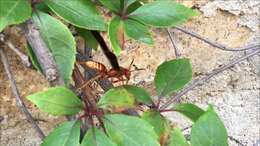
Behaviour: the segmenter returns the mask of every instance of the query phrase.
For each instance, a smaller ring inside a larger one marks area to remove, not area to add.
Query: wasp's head
[[[121,72],[126,78],[128,81],[130,79],[131,73],[128,69],[121,67]]]
[[[124,69],[124,74],[128,81],[129,79],[130,81],[131,71],[127,69]]]

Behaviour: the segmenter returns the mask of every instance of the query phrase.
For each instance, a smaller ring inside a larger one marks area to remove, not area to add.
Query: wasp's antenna
[[[135,65],[133,63],[134,70],[130,70],[130,72],[138,71],[143,70],[147,70],[144,68],[139,68]]]
[[[136,71],[147,70],[145,68],[138,68],[134,70],[129,71],[132,72]]]
[[[130,69],[133,64],[134,60],[134,58],[133,58],[127,70],[129,71],[127,71],[128,73],[127,74],[129,74],[129,76],[128,78],[126,74],[126,76],[127,78],[126,83],[127,85],[130,77],[130,72],[131,73]],[[123,83],[124,83],[124,82],[123,81]]]
[[[133,65],[134,59],[135,58],[133,58],[128,68],[129,71],[131,67]]]

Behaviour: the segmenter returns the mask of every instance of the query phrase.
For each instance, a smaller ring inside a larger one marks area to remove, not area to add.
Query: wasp
[[[107,69],[104,64],[98,62],[92,61],[79,62],[79,64],[83,66],[86,70],[86,67],[92,69],[96,70],[98,72],[98,76],[95,77],[86,82],[80,89],[84,88],[87,84],[95,80],[102,78],[106,78],[111,79],[112,83],[120,82],[121,80],[124,84],[124,81],[126,81],[126,85],[130,79],[131,73],[130,68],[133,63],[134,60],[133,59],[128,69],[120,66],[119,65],[116,55],[112,52],[109,49],[100,33],[96,31],[91,31],[96,40],[98,41],[101,48],[105,56],[106,56],[112,67],[110,70],[107,70]],[[144,70],[142,69],[135,69],[138,70]]]
[[[131,63],[128,69],[127,68],[121,67],[118,68],[120,69],[112,68],[109,70],[107,70],[106,66],[103,64],[99,62],[93,61],[86,61],[84,62],[79,62],[79,64],[86,68],[86,67],[97,71],[99,75],[100,78],[107,78],[111,79],[116,78],[119,80],[112,80],[113,84],[114,83],[121,81],[126,81],[130,80],[131,72],[133,72],[129,70],[133,62],[133,60]]]
[[[145,70],[143,69],[136,69],[132,71],[130,71],[130,69],[132,65],[134,60],[133,59],[129,66],[129,68],[119,67],[119,69],[113,68],[112,68],[109,70],[107,70],[106,66],[103,64],[99,62],[93,61],[77,62],[85,68],[89,68],[97,71],[98,73],[99,74],[95,77],[91,79],[85,83],[80,87],[78,88],[80,89],[84,88],[86,85],[95,80],[105,78],[111,79],[112,84],[113,83],[116,83],[121,81],[124,85],[124,80],[126,83],[127,84],[130,79],[131,73],[132,72],[138,70]]]

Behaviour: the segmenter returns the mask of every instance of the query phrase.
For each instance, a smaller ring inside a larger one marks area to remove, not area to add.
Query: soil
[[[256,56],[251,59],[243,62],[224,72],[214,77],[208,82],[192,91],[182,98],[182,102],[192,102],[206,109],[208,104],[212,104],[227,127],[228,135],[236,139],[246,146],[256,146],[260,144],[259,133],[259,118],[260,78],[259,71],[260,57]],[[170,60],[175,58],[174,51],[168,35],[164,29],[153,29],[154,46],[148,46],[132,40],[127,40],[125,49],[119,57],[120,65],[127,67],[134,57],[134,64],[139,68],[144,68],[147,70],[141,71],[133,72],[130,83],[145,87],[148,90],[154,95],[154,90],[153,81],[156,68],[162,61]],[[259,40],[252,38],[258,36],[258,31],[246,26],[239,25],[240,20],[243,15],[235,15],[226,9],[224,10],[219,6],[214,15],[210,17],[204,13],[197,17],[192,19],[181,27],[191,30],[205,37],[231,47],[240,47]],[[3,70],[3,66],[0,62],[0,146],[36,146],[40,145],[40,140],[32,127],[27,121],[24,116],[17,108],[15,103],[15,99],[11,92],[9,82]],[[229,52],[220,50],[212,47],[194,38],[176,30],[170,29],[174,34],[176,42],[182,57],[189,58],[192,64],[194,77],[198,77],[211,71],[217,67],[227,63],[233,59],[244,54],[244,52]],[[15,77],[17,85],[24,100],[28,108],[46,135],[54,127],[66,118],[51,116],[40,111],[25,99],[26,96],[35,92],[47,89],[49,85],[42,75],[37,71],[24,67],[17,56],[6,48],[7,54],[11,65],[11,69]],[[6,30],[11,36],[12,41],[24,51],[26,46],[21,44],[25,40],[21,36],[19,29],[13,27]],[[177,113],[166,113],[169,118],[183,128],[190,126],[190,122]],[[190,7],[196,4],[201,7],[209,3],[208,0],[177,0],[185,5]],[[95,59],[108,64],[101,52],[97,51],[93,56]],[[240,146],[235,141],[229,140],[230,146]],[[260,28],[258,22],[256,28]]]

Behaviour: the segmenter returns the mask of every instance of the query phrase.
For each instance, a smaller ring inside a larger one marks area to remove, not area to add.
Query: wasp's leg
[[[98,75],[97,76],[92,78],[81,85],[77,88],[77,91],[82,89],[89,85],[90,83],[96,80],[100,79],[100,77],[102,76]]]
[[[127,81],[127,79],[123,79],[123,77],[118,78],[117,80],[113,80],[112,83],[116,83],[122,81]]]

